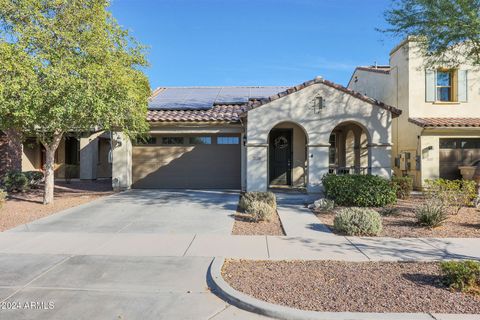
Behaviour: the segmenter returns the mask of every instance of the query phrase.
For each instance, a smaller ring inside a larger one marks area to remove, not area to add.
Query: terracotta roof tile
[[[147,121],[152,122],[206,122],[213,121],[233,123],[239,122],[239,115],[246,111],[246,105],[238,104],[231,104],[227,105],[214,105],[211,109],[203,110],[148,110],[147,117]]]
[[[480,118],[409,118],[409,122],[413,123],[419,126],[424,128],[429,127],[480,127]]]
[[[336,89],[353,96],[368,103],[372,104],[389,111],[396,117],[400,115],[402,111],[394,107],[377,100],[369,97],[360,93],[349,89],[343,86],[321,78],[316,78],[316,79],[307,81],[299,85],[290,88],[285,91],[263,99],[249,101],[248,105],[249,109],[253,109],[278,99],[285,96],[301,90],[311,85],[320,83],[325,85]]]

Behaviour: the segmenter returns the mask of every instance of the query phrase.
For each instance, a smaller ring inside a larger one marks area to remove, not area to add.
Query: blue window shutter
[[[457,87],[458,93],[458,102],[467,102],[468,97],[467,90],[468,92],[467,79],[467,70],[458,70],[458,83]]]
[[[426,70],[426,81],[425,83],[426,93],[425,97],[427,102],[435,102],[436,98],[436,85],[435,87],[436,79],[436,72],[433,70]]]

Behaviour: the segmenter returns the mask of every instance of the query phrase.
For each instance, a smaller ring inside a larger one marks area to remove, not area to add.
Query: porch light
[[[313,100],[311,105],[311,109],[312,107],[314,113],[316,114],[320,113],[321,110],[325,108],[325,104],[324,100],[322,96],[316,96]]]

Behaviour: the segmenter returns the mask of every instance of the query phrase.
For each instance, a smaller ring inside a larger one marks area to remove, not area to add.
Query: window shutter
[[[457,85],[458,91],[458,102],[467,102],[468,95],[467,94],[467,70],[458,70],[458,87]]]
[[[425,86],[426,90],[426,101],[429,102],[435,102],[436,94],[435,82],[436,72],[433,70],[426,70],[426,82]]]

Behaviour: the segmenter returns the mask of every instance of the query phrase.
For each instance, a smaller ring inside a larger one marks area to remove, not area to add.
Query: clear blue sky
[[[148,56],[151,66],[147,71],[153,88],[160,86],[249,85],[294,85],[321,75],[329,80],[346,85],[355,66],[373,64],[388,64],[388,53],[398,41],[375,30],[375,28],[384,26],[383,11],[391,5],[391,0],[112,0],[111,11],[123,27],[129,29],[138,40],[150,47]]]

